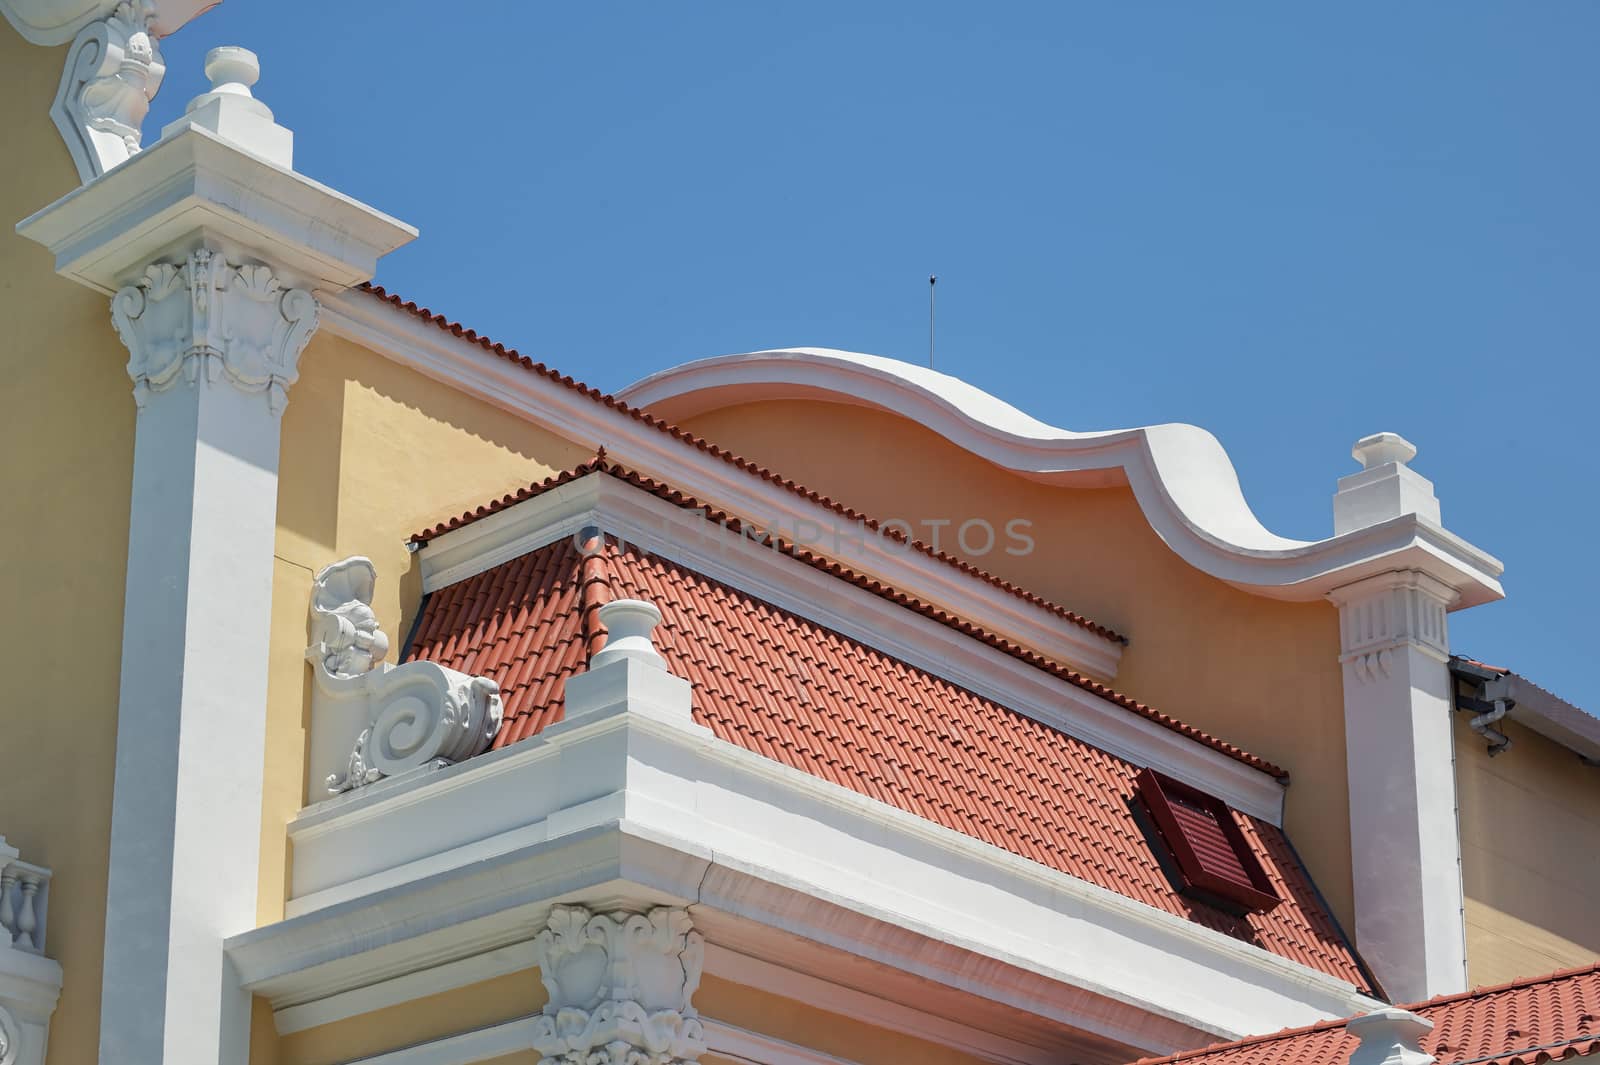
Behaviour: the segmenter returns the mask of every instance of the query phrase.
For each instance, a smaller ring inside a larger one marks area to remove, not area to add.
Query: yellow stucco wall
[[[593,453],[542,428],[436,383],[344,339],[319,332],[308,346],[284,416],[274,588],[259,913],[262,923],[281,919],[289,870],[285,825],[303,805],[310,679],[303,653],[308,643],[308,607],[313,575],[322,565],[355,553],[371,557],[379,574],[373,606],[391,640],[391,661],[398,661],[422,594],[420,569],[404,542],[414,531],[579,462]]]
[[[924,535],[923,519],[952,519],[941,546],[961,556],[953,529],[967,518],[985,518],[999,533],[1012,518],[1029,519],[1036,548],[1026,556],[1008,555],[1004,539],[988,555],[966,555],[976,564],[1124,633],[1131,638],[1114,687],[1292,770],[1285,825],[1344,928],[1353,928],[1337,611],[1327,603],[1291,604],[1250,596],[1204,574],[1181,560],[1154,534],[1128,488],[1074,489],[1047,486],[996,468],[916,423],[884,412],[809,400],[784,400],[729,407],[686,420],[686,428],[878,518],[907,520]]]
[[[36,48],[0,22],[0,120],[5,132],[4,162],[0,162],[0,314],[7,326],[0,347],[0,489],[6,520],[0,523],[0,580],[11,608],[0,613],[0,668],[15,678],[33,678],[7,700],[5,744],[0,745],[0,830],[28,861],[53,868],[47,951],[63,965],[65,982],[50,1036],[50,1065],[93,1062],[96,1054],[135,408],[125,367],[127,357],[110,326],[107,299],[56,276],[47,251],[15,234],[14,223],[77,187],[77,173],[47,112],[62,69],[66,48]]]
[[[1600,913],[1595,905],[1600,888],[1600,769],[1584,766],[1572,752],[1510,721],[1501,727],[1514,742],[1511,748],[1491,760],[1484,741],[1470,730],[1465,714],[1456,714],[1455,727],[1469,977],[1473,985],[1492,984],[1594,962],[1600,957]]]
[[[981,1060],[965,1053],[911,1037],[706,974],[693,1002],[701,1015],[864,1065],[970,1065]]]
[[[541,1011],[547,999],[536,970],[530,969],[279,1038],[273,1057],[255,1056],[251,1065],[331,1065],[512,1020]],[[971,1065],[979,1060],[967,1054],[707,975],[694,999],[700,1015],[865,1065]],[[495,1061],[507,1064],[537,1061],[537,1055],[514,1054]],[[270,1011],[257,1009],[257,1027],[270,1023]],[[703,1059],[709,1065],[725,1060],[710,1054]]]
[[[279,1039],[274,1065],[333,1065],[539,1013],[548,998],[535,970],[529,969],[288,1035]],[[250,1065],[264,1065],[263,1060],[253,1057]],[[515,1054],[506,1061],[520,1061]]]

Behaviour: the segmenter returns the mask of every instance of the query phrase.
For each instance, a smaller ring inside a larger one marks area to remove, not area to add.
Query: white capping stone
[[[1341,535],[1410,514],[1441,524],[1440,503],[1434,494],[1433,483],[1409,468],[1408,464],[1417,454],[1417,448],[1402,436],[1391,432],[1380,432],[1359,439],[1352,448],[1352,456],[1364,466],[1360,472],[1341,478],[1333,498],[1335,535]]]
[[[1433,1022],[1403,1009],[1391,1007],[1377,1010],[1349,1021],[1345,1028],[1361,1041],[1349,1058],[1350,1065],[1434,1065],[1436,1058],[1422,1050],[1419,1041],[1433,1029]]]
[[[260,64],[256,54],[242,47],[224,46],[210,50],[206,57],[204,68],[211,85],[211,90],[191,100],[183,116],[162,129],[163,139],[190,127],[202,128],[214,133],[224,140],[279,166],[292,170],[293,132],[276,123],[270,107],[254,97],[251,88],[260,77]]]

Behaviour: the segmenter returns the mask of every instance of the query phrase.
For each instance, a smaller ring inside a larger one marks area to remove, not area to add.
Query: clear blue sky
[[[1359,435],[1394,429],[1420,446],[1414,467],[1436,482],[1447,526],[1505,560],[1508,601],[1453,616],[1455,649],[1511,666],[1594,712],[1600,710],[1594,659],[1597,337],[1600,320],[1600,136],[1599,6],[1589,3],[1230,4],[676,3],[282,4],[230,0],[164,43],[169,75],[146,129],[170,120],[203,85],[202,53],[215,44],[244,44],[263,58],[258,93],[296,133],[297,169],[420,226],[422,237],[381,264],[379,282],[600,387],[614,390],[647,373],[694,357],[779,346],[820,344],[919,360],[926,356],[926,275],[940,275],[940,366],[1051,422],[1081,430],[1190,420],[1220,436],[1263,523],[1283,535],[1317,539],[1331,532],[1330,495]]]

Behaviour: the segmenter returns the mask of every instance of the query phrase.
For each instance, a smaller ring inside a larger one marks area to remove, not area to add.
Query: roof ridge
[[[1194,741],[1287,783],[1290,774],[1279,766],[1119,692],[1033,650],[975,624],[943,608],[902,592],[877,578],[859,572],[832,559],[773,536],[766,540],[774,550],[955,630]],[[631,484],[679,508],[701,512],[706,519],[738,536],[747,524],[738,516],[711,506],[671,486],[606,458],[602,449],[594,458],[512,493],[412,539],[421,543],[593,473],[602,473]]]
[[[924,554],[1106,638],[1126,645],[1128,637],[971,563],[911,537],[892,526],[883,526],[878,520],[679,427],[674,424],[579,381],[439,314],[368,281],[357,288],[398,308],[476,344],[494,354],[579,393],[756,477],[826,508],[851,521],[859,521],[868,529],[914,548]],[[412,537],[413,542],[424,542],[439,532],[429,531]]]

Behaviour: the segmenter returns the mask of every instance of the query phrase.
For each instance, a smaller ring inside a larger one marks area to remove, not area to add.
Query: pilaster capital
[[[127,370],[134,383],[134,401],[143,409],[151,393],[171,387],[181,380],[196,388],[224,382],[245,391],[264,393],[272,413],[280,414],[287,402],[287,390],[298,378],[298,359],[318,323],[318,303],[309,290],[284,285],[270,265],[230,262],[223,254],[201,246],[179,262],[157,262],[148,266],[137,283],[121,288],[111,300],[112,321],[130,356]]]
[[[1449,657],[1446,612],[1458,594],[1446,584],[1416,569],[1382,573],[1333,590],[1328,597],[1340,610],[1341,661],[1354,663],[1358,677],[1388,673],[1388,658],[1397,650],[1410,646],[1442,661]]]
[[[557,905],[534,941],[535,957],[549,997],[533,1040],[543,1065],[679,1065],[695,1061],[706,1049],[703,1027],[691,1000],[702,976],[704,944],[686,910],[661,906],[643,914],[621,911],[597,914],[584,907]]]

